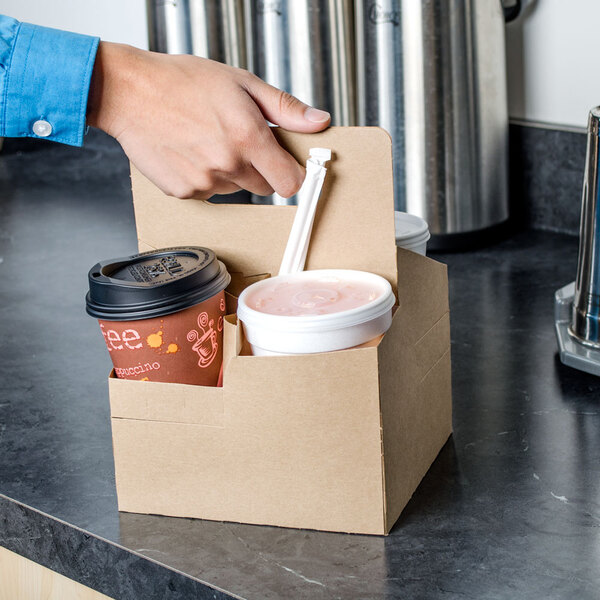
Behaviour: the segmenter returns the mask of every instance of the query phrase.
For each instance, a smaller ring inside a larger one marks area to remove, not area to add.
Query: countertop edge
[[[117,600],[125,600],[139,597],[140,592],[149,600],[153,598],[165,598],[164,591],[168,590],[169,599],[176,600],[190,598],[220,600],[240,598],[176,570],[148,557],[109,541],[11,498],[0,493],[0,545],[13,552],[77,582]]]

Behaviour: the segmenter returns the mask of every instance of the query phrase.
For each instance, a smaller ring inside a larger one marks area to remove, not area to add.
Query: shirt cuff
[[[29,24],[21,23],[15,40],[5,88],[3,135],[7,137],[38,137],[80,147],[83,143],[88,95],[99,38],[72,33]]]

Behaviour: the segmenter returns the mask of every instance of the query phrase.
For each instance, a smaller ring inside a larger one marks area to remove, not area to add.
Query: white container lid
[[[407,246],[406,245],[424,242],[428,241],[430,238],[430,234],[428,230],[422,234],[413,237],[400,239],[396,239],[397,245]]]
[[[397,243],[411,242],[424,239],[428,240],[430,236],[427,222],[420,217],[405,212],[395,211],[395,225],[396,239]]]
[[[340,329],[353,326],[376,318],[391,309],[395,303],[395,298],[391,286],[387,280],[375,274],[356,270],[327,269],[325,270],[304,271],[289,275],[278,276],[277,280],[283,282],[291,280],[313,279],[318,276],[325,277],[349,277],[351,281],[359,281],[368,283],[381,290],[381,294],[373,301],[353,309],[320,315],[285,316],[266,313],[250,308],[245,301],[249,290],[255,291],[272,284],[275,278],[268,278],[255,283],[241,293],[238,302],[238,317],[245,323],[251,325],[255,324],[265,327],[270,327],[283,331],[320,331]]]
[[[339,349],[362,343],[384,332],[391,322],[391,310],[395,303],[395,297],[389,281],[378,275],[362,271],[338,269],[326,269],[324,270],[304,271],[262,280],[251,285],[240,294],[238,301],[238,318],[244,325],[249,342],[270,351],[289,353],[304,353],[308,351],[326,351]],[[361,306],[343,311],[324,314],[291,316],[266,313],[251,308],[247,303],[248,295],[273,285],[275,281],[283,283],[290,281],[314,280],[321,277],[326,278],[335,277],[343,281],[367,283],[380,292],[377,298]],[[377,329],[383,322],[388,324],[381,330]],[[373,322],[373,327],[366,326]]]

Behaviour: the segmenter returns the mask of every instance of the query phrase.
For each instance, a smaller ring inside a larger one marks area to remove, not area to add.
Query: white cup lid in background
[[[405,212],[395,211],[395,222],[396,242],[402,242],[415,241],[418,239],[429,239],[430,235],[429,234],[428,225],[426,221],[420,217]]]

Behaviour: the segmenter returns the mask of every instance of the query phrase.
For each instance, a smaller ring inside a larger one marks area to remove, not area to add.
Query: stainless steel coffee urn
[[[333,125],[356,125],[353,0],[246,0],[247,38],[249,42],[249,66],[252,71],[270,84],[292,94],[307,104],[331,112]],[[253,201],[280,204],[294,203],[294,199],[286,199],[274,195],[267,198],[253,197]]]
[[[247,68],[247,58],[244,7],[242,0],[189,0],[189,6],[192,52],[196,56],[210,58],[240,68]]]
[[[150,49],[171,54],[190,54],[219,61],[236,67],[247,68],[246,39],[244,5],[242,0],[146,0],[147,8]]]
[[[294,95],[307,104],[332,112],[332,125],[355,125],[355,117],[353,0],[246,0],[249,39],[252,57],[250,64],[252,71],[269,83]]]
[[[432,238],[427,246],[433,249],[466,248],[487,239],[508,220],[508,125],[505,56],[504,8],[500,0],[355,0],[357,64],[358,120],[360,125],[379,125],[388,130],[393,140],[396,209],[422,216],[428,223]],[[520,3],[508,9],[511,18],[517,16]]]
[[[151,50],[172,54],[191,54],[191,31],[189,19],[189,0],[146,0],[148,24],[149,46]]]

